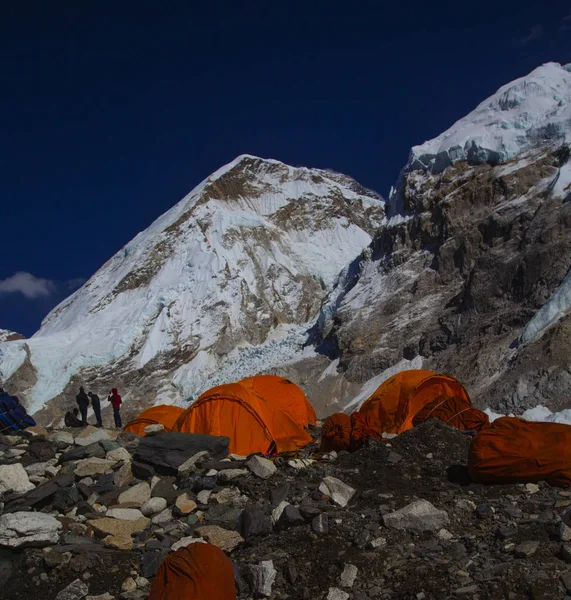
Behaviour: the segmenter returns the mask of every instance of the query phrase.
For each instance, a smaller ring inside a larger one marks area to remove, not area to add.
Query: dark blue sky
[[[571,4],[555,0],[505,0],[493,4],[448,2],[270,1],[166,2],[11,1],[3,3],[0,13],[0,38],[2,141],[0,152],[0,219],[3,243],[0,264],[0,326],[32,335],[45,315],[81,278],[88,278],[115,252],[218,167],[244,152],[274,158],[291,164],[333,168],[386,195],[406,160],[409,148],[439,134],[502,85],[548,60],[571,63]],[[34,276],[9,279],[20,271]]]

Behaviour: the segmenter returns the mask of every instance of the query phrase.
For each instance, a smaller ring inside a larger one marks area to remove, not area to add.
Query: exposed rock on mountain
[[[53,310],[30,340],[0,345],[0,378],[26,400],[31,411],[36,411],[53,398],[43,417],[49,421],[74,399],[78,384],[95,385],[99,391],[113,386],[125,389],[128,399],[146,403],[183,401],[218,383],[235,380],[283,362],[300,349],[306,334],[336,282],[339,272],[369,244],[372,235],[385,220],[383,199],[346,176],[322,170],[290,167],[277,161],[241,156],[212,175],[109,260],[84,286]],[[138,408],[137,402],[129,402],[134,413]]]
[[[18,333],[12,331],[1,329],[0,330],[0,343],[24,339],[26,337]]]

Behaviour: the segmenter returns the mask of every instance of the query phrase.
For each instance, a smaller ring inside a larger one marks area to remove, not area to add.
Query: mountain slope
[[[412,149],[410,158],[390,196],[390,220],[378,233],[358,264],[356,279],[340,293],[336,312],[321,324],[321,349],[337,362],[339,372],[350,382],[362,384],[400,363],[415,360],[425,368],[447,372],[463,380],[477,403],[516,413],[540,403],[556,409],[571,406],[570,317],[569,269],[571,262],[571,170],[569,155],[571,77],[570,68],[550,63],[504,87],[436,139]],[[459,146],[465,154],[453,154]]]
[[[33,413],[54,397],[61,407],[74,397],[73,388],[83,382],[102,391],[113,384],[123,388],[132,403],[180,402],[205,390],[217,379],[253,374],[279,357],[297,351],[304,332],[318,314],[341,269],[370,242],[372,233],[384,222],[384,201],[346,176],[322,170],[290,167],[277,161],[243,155],[213,174],[110,259],[84,286],[53,310],[30,340],[0,345],[0,377],[23,395]]]

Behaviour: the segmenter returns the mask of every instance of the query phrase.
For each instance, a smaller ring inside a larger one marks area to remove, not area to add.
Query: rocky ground
[[[224,549],[234,563],[239,598],[362,600],[408,598],[418,600],[436,598],[525,598],[542,599],[571,598],[571,512],[571,492],[540,484],[485,486],[469,483],[465,468],[471,436],[432,420],[398,437],[370,444],[354,454],[313,455],[310,447],[299,457],[278,457],[273,463],[261,457],[225,457],[224,439],[182,434],[160,434],[145,438],[110,430],[47,431],[36,428],[18,435],[0,437],[0,584],[3,598],[15,600],[145,599],[161,560],[180,545],[207,541]]]

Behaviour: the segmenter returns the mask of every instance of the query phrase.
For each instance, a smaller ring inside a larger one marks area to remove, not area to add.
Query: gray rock
[[[319,490],[325,495],[330,497],[332,501],[342,507],[346,507],[348,503],[355,493],[355,490],[338,479],[334,477],[325,477],[319,487]]]
[[[63,431],[54,431],[48,435],[48,440],[52,442],[58,442],[64,444],[71,445],[74,443],[74,439],[71,433]]]
[[[358,567],[348,563],[344,565],[344,569],[340,577],[340,583],[341,587],[348,588],[352,588],[358,573]]]
[[[537,550],[539,546],[539,541],[526,541],[519,544],[515,547],[514,552],[515,556],[521,558],[529,557],[534,554]]]
[[[87,596],[86,600],[115,600],[115,596],[112,595],[107,592],[105,593],[100,595],[94,596]]]
[[[89,590],[87,585],[79,579],[76,579],[65,588],[58,593],[55,600],[80,600],[86,596],[87,596]]]
[[[0,495],[6,492],[11,491],[22,494],[30,491],[35,488],[34,484],[30,482],[28,475],[22,464],[18,463],[7,465],[0,465]]]
[[[570,571],[563,573],[561,576],[561,581],[566,590],[566,591],[571,592],[571,571]]]
[[[196,453],[178,467],[178,472],[181,477],[187,477],[198,470],[197,463],[209,457],[208,451],[201,451]]]
[[[245,476],[249,474],[249,471],[246,469],[227,469],[218,474],[218,480],[222,482],[230,482]]]
[[[27,512],[16,512],[3,515],[0,518],[0,546],[14,548],[31,547],[29,546],[41,547],[57,543],[59,539],[60,532],[62,525],[58,520],[51,516],[43,513]]]
[[[312,528],[315,533],[325,534],[329,532],[328,513],[322,513],[315,517],[312,521]]]
[[[129,502],[135,503],[141,506],[149,500],[151,496],[151,492],[149,484],[145,482],[142,482],[130,488],[124,492],[120,494],[118,499],[120,504],[123,504]]]
[[[148,436],[156,435],[161,433],[164,432],[165,428],[163,424],[157,423],[156,424],[152,424],[145,427],[144,430],[145,435]]]
[[[106,517],[118,519],[123,520],[131,521],[140,519],[144,517],[143,513],[139,510],[134,508],[114,508],[108,510],[105,514]]]
[[[558,533],[559,539],[563,542],[570,542],[571,540],[571,528],[566,525],[565,523],[561,522],[558,526]]]
[[[106,454],[106,459],[116,461],[122,461],[131,462],[131,454],[124,448],[120,447],[109,451]]]
[[[386,461],[392,464],[396,464],[398,463],[402,460],[402,456],[392,451],[390,451],[388,456]]]
[[[163,525],[169,522],[173,519],[172,509],[167,508],[152,518],[152,523],[158,525]]]
[[[278,529],[287,529],[291,527],[303,525],[305,524],[305,520],[301,514],[298,508],[290,504],[287,504],[281,514],[277,522]]]
[[[350,596],[349,595],[349,594],[341,590],[342,589],[331,587],[333,588],[329,588],[329,591],[327,596],[327,600],[348,600]]]
[[[261,508],[255,504],[247,507],[243,510],[240,519],[240,530],[242,537],[246,540],[256,536],[266,535],[272,533],[272,523],[269,517],[265,515]]]
[[[518,529],[514,527],[502,526],[496,530],[496,536],[501,539],[505,540],[513,537],[517,535]]]
[[[151,498],[141,506],[141,512],[145,517],[150,517],[157,514],[161,512],[167,508],[167,503],[166,499],[159,497]]]
[[[246,467],[255,475],[263,479],[267,479],[273,475],[277,470],[277,469],[273,462],[269,460],[259,456],[255,455],[250,458],[246,463]]]
[[[445,511],[436,508],[429,502],[425,500],[418,500],[398,510],[384,515],[383,520],[385,526],[395,529],[404,529],[420,531],[435,530],[439,530],[450,521],[448,515]]]
[[[103,474],[111,469],[114,465],[116,461],[102,459],[95,457],[84,459],[77,462],[74,473],[75,473],[76,477],[83,477]]]
[[[271,502],[273,506],[278,506],[281,502],[286,501],[289,491],[290,487],[289,483],[286,482],[272,489],[270,493],[271,498]]]
[[[40,462],[38,463],[34,463],[25,467],[25,470],[29,477],[42,477],[45,475],[47,467],[51,464],[47,462]]]
[[[276,578],[277,572],[274,567],[272,560],[260,562],[258,565],[250,565],[248,569],[248,577],[253,593],[269,598],[272,592],[272,588]]]
[[[78,488],[75,486],[65,488],[61,488],[56,492],[52,501],[53,508],[61,512],[64,512],[76,505],[80,500],[80,494]]]

